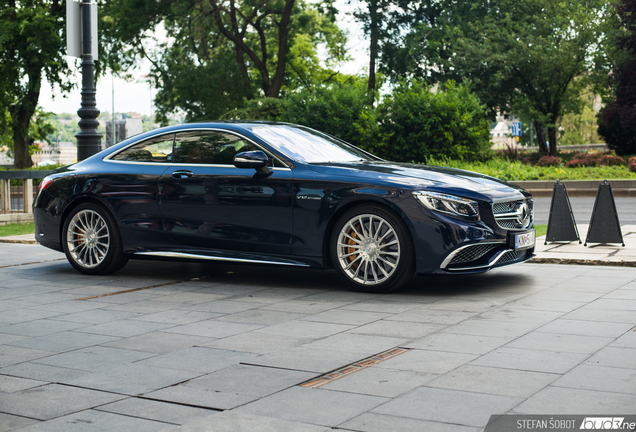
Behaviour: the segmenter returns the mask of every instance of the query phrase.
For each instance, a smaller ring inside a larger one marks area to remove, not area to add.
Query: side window
[[[169,134],[156,137],[150,139],[134,145],[117,154],[110,159],[112,160],[163,163],[170,163],[172,158],[174,134]]]
[[[226,133],[210,131],[194,131],[177,133],[175,138],[174,163],[193,164],[233,165],[234,156],[238,153],[247,151],[264,150],[238,136]],[[278,162],[276,166],[281,165]]]

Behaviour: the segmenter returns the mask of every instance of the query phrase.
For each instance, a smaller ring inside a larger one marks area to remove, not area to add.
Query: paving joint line
[[[106,297],[121,294],[139,291],[154,288],[172,285],[193,281],[197,281],[205,278],[192,278],[190,279],[182,280],[153,285],[145,287],[131,289],[110,293],[93,296],[76,299],[78,301],[83,301],[93,299]]]
[[[34,262],[26,263],[14,264],[2,266],[0,266],[0,270],[2,268],[6,268],[19,266],[37,264],[51,262],[66,260],[66,258],[58,258],[60,259],[47,260]]]

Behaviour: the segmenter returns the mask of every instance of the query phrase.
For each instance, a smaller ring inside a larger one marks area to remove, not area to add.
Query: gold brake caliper
[[[350,255],[347,257],[349,264],[358,257],[360,252],[358,248],[350,247],[346,249],[346,254],[353,254],[358,251],[358,255]],[[352,229],[348,234],[353,238],[347,238],[347,244],[354,246],[358,244],[353,240],[358,238],[356,231]],[[352,265],[352,271],[356,271],[361,261],[359,261]]]

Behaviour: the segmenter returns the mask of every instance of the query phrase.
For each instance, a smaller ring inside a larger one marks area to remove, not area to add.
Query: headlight
[[[463,198],[436,192],[413,192],[413,194],[417,200],[421,202],[424,206],[434,211],[470,219],[475,219],[479,217],[478,204],[477,202]]]

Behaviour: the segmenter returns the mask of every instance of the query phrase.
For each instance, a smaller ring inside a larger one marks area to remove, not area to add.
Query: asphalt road
[[[571,197],[570,201],[574,215],[575,221],[579,224],[588,224],[590,221],[595,201],[595,197]],[[636,224],[636,198],[627,197],[629,198],[615,198],[620,225],[632,225]],[[545,198],[538,197],[534,198],[535,220],[535,224],[548,224],[551,198],[545,197]]]

